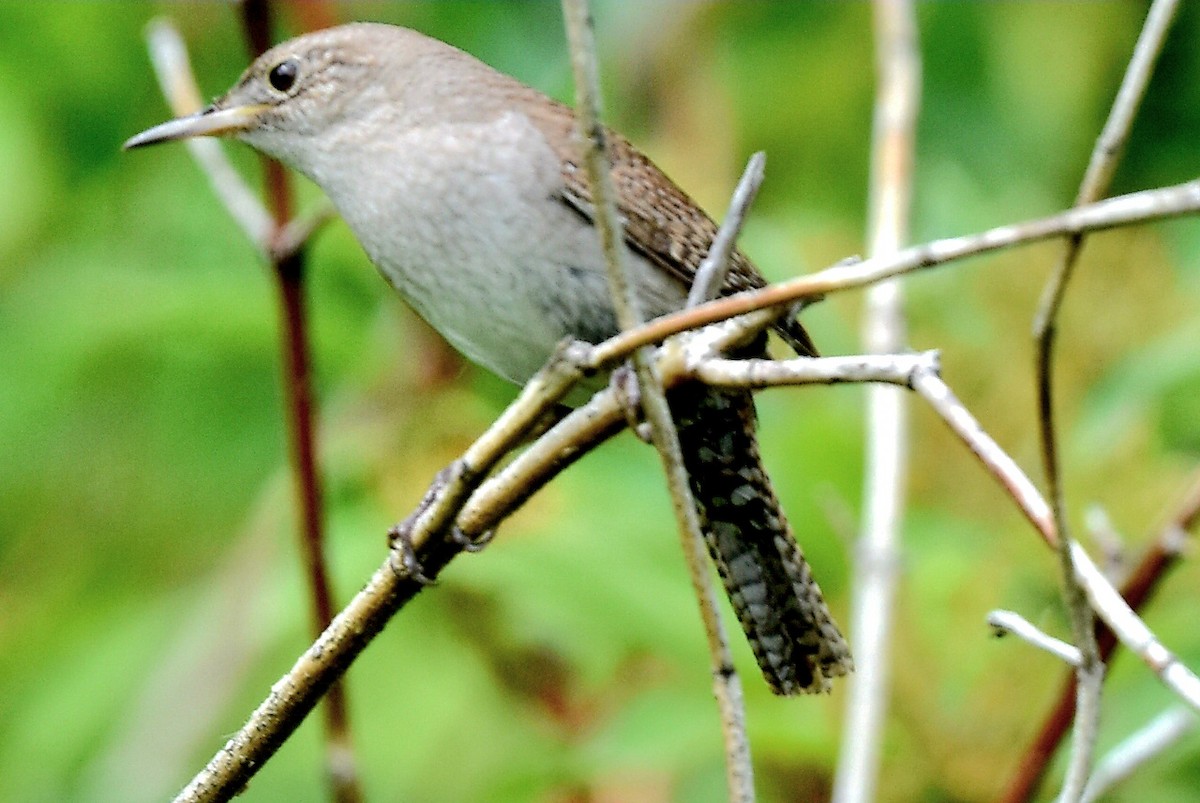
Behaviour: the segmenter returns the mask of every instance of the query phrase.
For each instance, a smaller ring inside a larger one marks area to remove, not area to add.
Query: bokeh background
[[[207,760],[308,642],[306,600],[295,544],[281,405],[277,312],[270,278],[180,145],[121,154],[123,139],[168,116],[146,58],[142,28],[161,13],[182,27],[205,94],[220,94],[248,62],[237,14],[225,3],[0,2],[0,800],[162,800]],[[584,460],[528,504],[482,555],[463,557],[398,617],[348,674],[353,725],[366,791],[376,800],[722,800],[722,748],[702,638],[654,453],[625,434]],[[870,7],[864,3],[612,3],[595,4],[609,117],[702,203],[718,213],[750,152],[767,150],[768,175],[742,245],[771,278],[794,276],[862,251],[873,80]],[[1003,605],[1062,635],[1054,561],[1013,508],[931,414],[917,406],[881,800],[991,800],[1004,785],[1061,681],[1062,667],[1019,642],[991,639],[983,616]],[[1148,6],[1145,2],[921,3],[924,92],[916,171],[914,238],[926,240],[1050,213],[1070,204]],[[1088,505],[1102,504],[1134,553],[1182,490],[1200,452],[1200,221],[1182,220],[1092,237],[1064,312],[1059,359],[1066,489],[1078,529]],[[385,529],[411,509],[431,478],[500,412],[514,391],[472,367],[454,363],[380,280],[339,221],[315,238],[310,280],[332,568],[341,601],[382,561]],[[906,280],[913,347],[943,349],[945,375],[984,425],[1037,477],[1030,319],[1057,248],[1050,244],[976,260]],[[844,623],[862,473],[861,388],[779,390],[760,396],[765,456],[823,587]],[[572,93],[558,3],[337,3],[339,18],[396,21],[445,39],[561,99]],[[846,686],[821,699],[773,699],[738,637],[759,788],[764,801],[823,799],[835,764]],[[1185,3],[1115,183],[1123,192],[1192,178],[1200,165],[1200,6]],[[323,800],[318,721],[312,717],[247,789],[246,800]],[[1109,746],[1172,700],[1144,669],[1122,654],[1108,683],[1101,746]],[[1187,563],[1167,580],[1146,618],[1193,667],[1200,665],[1195,566]],[[1195,735],[1114,794],[1114,800],[1194,800],[1200,779]],[[825,353],[855,352],[861,297],[849,293],[813,308],[805,320]],[[304,14],[282,10],[278,37],[299,31]],[[231,154],[255,182],[259,164],[243,147]]]

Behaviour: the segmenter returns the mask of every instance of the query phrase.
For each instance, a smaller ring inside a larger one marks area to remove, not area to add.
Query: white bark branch
[[[1045,633],[1016,612],[1004,610],[994,610],[987,615],[987,622],[1001,634],[1011,633],[1034,646],[1053,655],[1073,667],[1078,667],[1082,658],[1079,649],[1073,645]]]
[[[1123,740],[1099,761],[1085,790],[1083,800],[1089,803],[1128,778],[1139,769],[1175,745],[1196,730],[1200,723],[1195,711],[1182,706],[1175,706],[1162,712],[1143,727]]]

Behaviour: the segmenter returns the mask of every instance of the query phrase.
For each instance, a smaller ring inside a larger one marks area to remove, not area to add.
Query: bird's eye
[[[268,74],[269,83],[275,89],[281,92],[286,92],[293,86],[298,75],[299,68],[296,60],[290,58],[275,65]]]

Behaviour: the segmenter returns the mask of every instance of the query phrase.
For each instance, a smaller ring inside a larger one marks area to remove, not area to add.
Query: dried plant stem
[[[1188,531],[1200,523],[1200,471],[1193,478],[1191,486],[1154,539],[1150,548],[1125,580],[1120,592],[1122,597],[1133,610],[1138,610],[1146,603],[1167,573],[1179,561]],[[1047,714],[1040,729],[1024,752],[1012,781],[1000,799],[1007,803],[1017,803],[1031,799],[1062,738],[1073,720],[1075,707],[1075,676],[1073,672],[1067,675],[1055,704]],[[1119,643],[1111,630],[1102,624],[1097,625],[1097,638],[1102,659],[1107,662]]]
[[[1195,731],[1200,724],[1196,712],[1183,706],[1174,706],[1160,713],[1143,727],[1126,738],[1099,761],[1083,797],[1084,801],[1094,801],[1107,791],[1132,775],[1135,771],[1161,754]]]
[[[1034,326],[1039,429],[1043,466],[1056,531],[1059,535],[1058,551],[1064,598],[1076,644],[1081,652],[1081,660],[1076,668],[1077,690],[1073,746],[1059,800],[1071,803],[1081,799],[1086,786],[1099,727],[1099,715],[1104,666],[1096,639],[1092,613],[1076,580],[1058,453],[1053,388],[1053,363],[1058,315],[1083,242],[1084,233],[1076,233],[1068,239],[1061,260],[1046,286]],[[1108,119],[1097,142],[1077,196],[1077,206],[1095,201],[1104,196],[1124,149],[1124,145],[1176,9],[1175,0],[1159,0],[1150,12]]]
[[[931,241],[890,254],[854,261],[843,261],[818,272],[758,289],[726,297],[656,319],[602,343],[591,356],[597,364],[611,364],[643,345],[660,342],[671,335],[758,310],[787,307],[803,299],[817,299],[831,293],[864,287],[886,279],[945,265],[960,259],[1051,239],[1192,214],[1200,211],[1200,179],[1172,186],[1141,191],[1060,212],[1051,216],[999,226],[979,233]]]
[[[863,496],[865,506],[861,534],[856,544],[850,628],[857,671],[850,684],[839,761],[833,789],[834,801],[857,803],[875,799],[889,687],[893,614],[899,567],[899,542],[906,482],[908,433],[906,396],[901,388],[874,384],[867,386],[866,440],[867,446]],[[877,85],[873,128],[869,210],[868,252],[873,258],[898,252],[908,240],[916,124],[920,93],[920,69],[915,12],[908,0],[877,0],[873,3]],[[866,353],[900,353],[907,345],[901,286],[896,278],[872,285],[867,292],[863,336]]]
[[[282,358],[289,453],[293,474],[300,529],[299,540],[311,599],[310,616],[314,637],[327,629],[336,611],[329,575],[325,543],[323,497],[315,437],[315,397],[312,385],[312,363],[307,306],[305,297],[306,241],[298,241],[289,252],[274,246],[289,230],[294,206],[290,178],[284,166],[276,160],[263,156],[265,190],[273,222],[267,255],[275,278],[280,308]],[[326,773],[333,799],[341,803],[358,803],[364,796],[355,756],[346,687],[340,680],[331,684],[325,695],[323,706]],[[240,13],[252,59],[272,46],[272,6],[269,0],[243,0]]]
[[[688,570],[699,603],[713,667],[713,687],[717,699],[725,745],[728,791],[732,801],[754,801],[753,772],[745,726],[745,710],[740,680],[734,668],[728,640],[720,619],[701,524],[684,465],[679,438],[660,379],[656,376],[649,348],[640,348],[632,354],[644,415],[650,427],[651,439],[662,460]],[[644,322],[627,264],[627,255],[612,186],[605,133],[600,118],[601,106],[592,17],[586,0],[563,0],[564,17],[571,50],[577,97],[577,122],[584,145],[584,160],[596,209],[595,222],[606,258],[612,299],[621,331],[632,331]]]
[[[1055,656],[1072,667],[1078,666],[1081,660],[1080,650],[1073,645],[1051,636],[1042,631],[1016,612],[1004,610],[995,610],[988,614],[987,621],[999,634],[1011,633],[1032,645]]]

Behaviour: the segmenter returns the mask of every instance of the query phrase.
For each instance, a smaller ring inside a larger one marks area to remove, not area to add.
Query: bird
[[[328,196],[380,273],[417,313],[468,359],[519,385],[539,370],[565,336],[596,344],[619,333],[572,109],[445,42],[396,25],[363,22],[325,28],[286,41],[259,55],[227,92],[201,111],[150,128],[126,141],[125,149],[201,136],[223,136],[238,140],[308,176]],[[755,406],[750,391],[689,384],[673,389],[668,398],[706,543],[766,682],[779,696],[823,692],[854,667],[850,654],[769,480],[759,452]],[[606,128],[608,157],[637,297],[648,319],[683,309],[692,280],[717,231],[712,219],[625,137]],[[721,295],[762,288],[767,282],[749,259],[735,249]],[[775,324],[777,335],[800,356],[817,356],[812,340],[793,314]],[[764,335],[736,356],[766,357]]]

